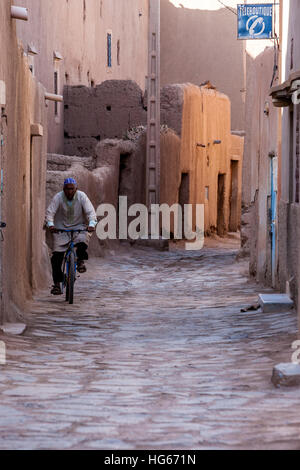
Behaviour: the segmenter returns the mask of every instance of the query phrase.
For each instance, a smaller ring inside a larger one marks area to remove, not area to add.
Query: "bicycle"
[[[86,228],[85,230],[57,230],[57,233],[71,233],[71,239],[68,247],[64,255],[63,266],[63,273],[64,279],[62,283],[62,294],[64,291],[64,287],[66,290],[65,299],[69,304],[73,304],[74,296],[74,284],[76,279],[77,267],[77,257],[75,249],[74,240],[74,234],[77,233],[87,232]]]

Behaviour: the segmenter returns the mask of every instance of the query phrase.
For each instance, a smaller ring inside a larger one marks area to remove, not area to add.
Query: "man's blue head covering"
[[[77,183],[75,179],[71,178],[67,178],[64,182],[64,186],[69,185],[67,184],[72,184],[76,186],[77,186]]]

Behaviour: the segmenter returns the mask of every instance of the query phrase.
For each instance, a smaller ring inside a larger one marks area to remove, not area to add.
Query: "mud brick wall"
[[[15,22],[11,18],[11,1],[0,2],[0,41],[1,45],[0,78],[2,82],[3,98],[1,102],[0,125],[1,143],[0,150],[3,181],[1,199],[1,220],[7,224],[3,232],[4,238],[1,242],[1,275],[2,299],[0,307],[0,325],[9,322],[26,323],[26,309],[27,301],[32,299],[33,292],[48,286],[50,280],[50,266],[43,225],[45,207],[47,128],[47,118],[45,104],[45,89],[32,74],[23,48],[18,43],[15,28]]]
[[[107,139],[122,139],[128,129],[141,125],[146,125],[147,121],[147,113],[143,103],[143,93],[139,86],[133,81],[128,80],[109,80],[93,88],[82,86],[67,86],[64,90],[64,104],[65,140],[64,151],[65,155],[75,155],[85,157],[95,156],[95,149],[97,144],[101,141]]]
[[[161,124],[166,125],[171,129],[173,129],[179,137],[181,137],[182,127],[182,120],[184,100],[184,90],[187,84],[176,84],[174,85],[170,85],[164,86],[161,90]]]

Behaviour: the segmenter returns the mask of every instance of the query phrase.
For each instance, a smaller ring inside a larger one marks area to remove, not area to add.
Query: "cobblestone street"
[[[7,352],[7,364],[0,367],[0,449],[7,449],[300,449],[300,410],[299,389],[275,388],[270,382],[273,366],[280,362],[289,362],[292,354],[291,344],[296,338],[296,317],[295,312],[264,314],[259,311],[242,313],[240,309],[255,303],[260,292],[270,292],[247,278],[247,261],[236,262],[237,247],[233,244],[226,247],[211,247],[198,252],[171,251],[163,253],[149,249],[135,249],[103,259],[90,259],[87,272],[76,284],[75,306],[65,304],[64,299],[50,296],[48,291],[41,292],[32,304],[26,331],[22,336],[0,335],[0,340],[5,341]]]

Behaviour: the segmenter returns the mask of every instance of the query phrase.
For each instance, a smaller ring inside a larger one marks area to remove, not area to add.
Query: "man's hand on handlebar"
[[[58,231],[54,226],[51,226],[49,227],[50,233],[58,233]]]
[[[95,232],[96,228],[93,226],[89,226],[87,229],[88,232],[90,233]]]

